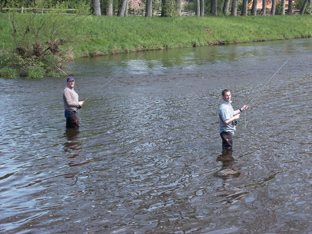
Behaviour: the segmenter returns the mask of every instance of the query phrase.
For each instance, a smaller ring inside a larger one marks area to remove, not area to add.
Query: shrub
[[[18,77],[18,71],[16,69],[8,67],[3,67],[5,68],[1,68],[0,71],[0,77],[7,78],[14,78]]]
[[[28,73],[27,78],[43,78],[45,74],[45,70],[41,67],[29,67],[28,69]]]

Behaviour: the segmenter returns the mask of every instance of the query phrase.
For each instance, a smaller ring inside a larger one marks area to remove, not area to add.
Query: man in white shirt
[[[234,111],[234,110],[231,104],[231,94],[230,90],[226,89],[222,91],[222,97],[223,99],[218,112],[220,123],[220,134],[222,141],[222,147],[223,149],[232,150],[234,132],[236,129],[237,120],[240,118],[240,113],[247,109],[248,107],[249,106],[245,105],[239,109]]]
[[[85,101],[79,101],[79,97],[77,93],[76,93],[74,89],[75,81],[73,77],[68,77],[67,80],[67,85],[64,90],[63,93],[63,97],[65,113],[66,123],[66,128],[79,128],[79,123],[77,111],[80,109],[84,102]]]

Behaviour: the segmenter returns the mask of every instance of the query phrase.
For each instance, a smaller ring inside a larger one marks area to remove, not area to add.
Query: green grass
[[[80,16],[78,21],[80,25],[75,24],[66,26],[68,31],[65,37],[70,43],[63,46],[63,52],[70,51],[74,54],[74,58],[85,56],[93,56],[120,53],[127,53],[137,51],[154,50],[174,48],[183,48],[197,46],[203,46],[221,44],[230,44],[274,40],[282,40],[296,38],[307,38],[312,36],[312,15],[296,15],[294,16],[276,16],[220,17],[198,17],[194,16],[167,18],[155,17],[151,18],[139,17],[132,17]],[[0,39],[2,50],[10,50],[14,48],[12,28],[5,14],[0,14]],[[72,16],[63,16],[68,18],[69,23]]]

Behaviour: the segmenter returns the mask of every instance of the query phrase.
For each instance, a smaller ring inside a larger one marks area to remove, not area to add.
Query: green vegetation
[[[32,31],[32,39],[23,37],[27,24],[21,22],[28,22],[33,15],[19,15],[15,17],[15,25],[22,25],[20,34],[15,34],[16,39],[23,48],[30,48],[30,41],[35,41],[40,45],[44,45],[43,54],[50,42],[61,41],[65,43],[57,43],[57,53],[54,54],[52,49],[43,60],[34,62],[31,56],[26,57],[7,55],[12,51],[16,50],[13,28],[7,14],[0,14],[0,39],[2,49],[0,61],[0,77],[13,77],[17,74],[23,75],[24,71],[18,67],[27,60],[29,69],[25,76],[32,77],[42,77],[45,72],[51,74],[51,67],[45,64],[50,63],[61,65],[69,60],[81,57],[90,57],[111,54],[163,49],[193,47],[263,41],[272,40],[281,40],[297,38],[307,38],[312,36],[312,15],[276,16],[266,17],[262,16],[234,17],[198,17],[194,16],[165,18],[161,17],[148,18],[144,17],[108,17],[102,16],[98,17],[85,15],[77,16],[62,14],[54,24],[54,30],[43,33],[38,36]],[[42,21],[42,15],[36,15],[28,28],[39,28]]]

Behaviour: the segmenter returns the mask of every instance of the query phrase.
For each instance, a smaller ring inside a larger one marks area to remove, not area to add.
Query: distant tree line
[[[89,5],[91,13],[97,16],[103,15],[110,16],[115,16],[125,17],[129,15],[143,15],[147,17],[159,16],[168,17],[186,15],[195,15],[200,16],[209,15],[216,16],[220,15],[243,16],[253,15],[251,16],[262,15],[283,15],[287,14],[292,15],[295,9],[301,14],[312,13],[312,0],[91,0],[92,1],[84,0],[4,0],[0,0],[0,5],[1,9],[14,6],[19,7],[30,7],[44,1],[46,6],[47,5],[52,8],[55,4],[66,3],[69,8],[74,8],[77,4],[81,3]],[[257,10],[257,8],[259,1],[261,2],[262,8]]]

